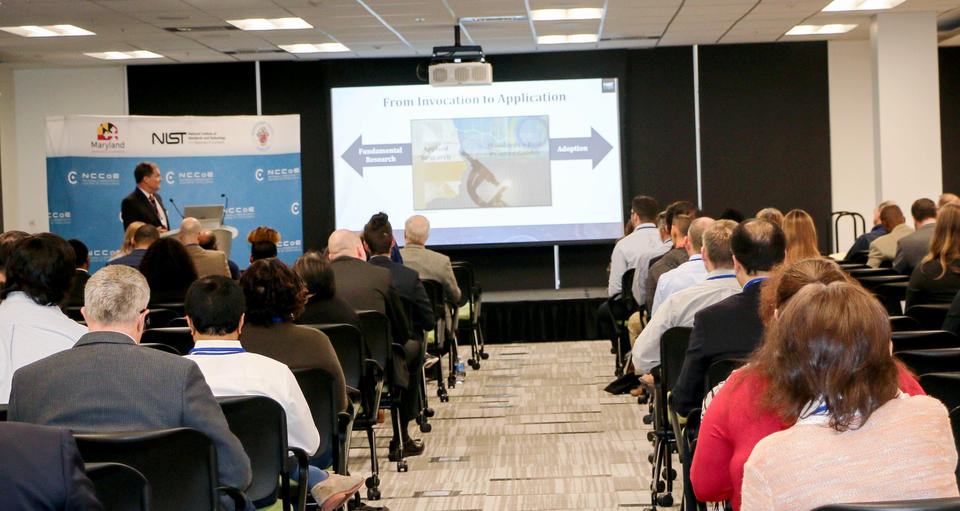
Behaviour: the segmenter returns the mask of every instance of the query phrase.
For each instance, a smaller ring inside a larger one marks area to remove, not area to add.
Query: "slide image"
[[[551,206],[548,116],[525,116],[411,121],[414,209],[421,210],[532,206]]]

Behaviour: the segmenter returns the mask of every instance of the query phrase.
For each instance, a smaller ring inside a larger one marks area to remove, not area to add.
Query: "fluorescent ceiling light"
[[[906,0],[834,0],[821,10],[825,12],[846,11],[869,10],[884,10],[893,8],[903,3]]]
[[[819,35],[840,34],[848,32],[855,28],[857,24],[829,24],[827,25],[798,25],[789,30],[785,35],[797,36],[802,35]]]
[[[346,52],[351,51],[347,47],[339,43],[321,43],[319,44],[301,44],[279,45],[280,48],[290,53],[308,53],[331,52]]]
[[[572,35],[546,35],[538,36],[537,39],[538,44],[560,44],[583,43],[589,43],[596,42],[599,37],[595,34],[574,34]]]
[[[106,52],[84,53],[84,55],[100,59],[107,60],[143,59],[163,58],[163,56],[150,51],[140,50],[133,51],[110,51]]]
[[[57,25],[42,26],[30,25],[14,27],[0,27],[1,30],[17,35],[25,37],[49,37],[72,36],[84,36],[95,35],[95,33],[72,25],[65,24]]]
[[[535,21],[574,20],[599,19],[603,16],[603,8],[572,8],[570,9],[539,9],[530,11],[531,18]]]
[[[289,17],[287,18],[279,18],[269,19],[259,18],[232,20],[227,20],[228,23],[242,30],[254,31],[259,30],[279,30],[302,29],[309,29],[314,27],[301,18],[295,17]]]

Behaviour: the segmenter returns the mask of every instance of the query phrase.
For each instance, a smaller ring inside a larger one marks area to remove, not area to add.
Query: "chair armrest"
[[[246,511],[248,500],[244,492],[236,488],[228,486],[217,486],[217,492],[227,496],[234,502],[236,511]]]
[[[308,467],[308,455],[302,448],[288,447],[288,452],[293,455],[297,463],[298,471],[296,500],[294,504],[294,509],[305,509],[306,503],[306,496],[309,490],[308,485],[309,468]]]

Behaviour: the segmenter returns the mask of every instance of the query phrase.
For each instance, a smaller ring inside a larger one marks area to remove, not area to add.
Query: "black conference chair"
[[[150,509],[150,486],[144,475],[132,467],[120,463],[108,462],[100,463],[85,463],[85,470],[86,474],[93,484],[97,498],[103,507],[104,511],[146,511]]]
[[[893,349],[894,353],[911,350],[923,350],[949,348],[960,348],[960,338],[950,332],[939,330],[920,330],[916,331],[893,332],[892,337]]]
[[[80,322],[85,321],[81,312],[81,306],[75,305],[73,306],[68,306],[63,309],[64,314],[74,321]]]
[[[950,303],[944,303],[940,304],[920,304],[909,307],[905,314],[912,317],[918,321],[923,329],[932,330],[937,330],[941,329],[947,314],[951,305]]]
[[[891,268],[871,268],[855,268],[846,270],[848,274],[857,279],[866,277],[889,276],[899,276],[899,274]]]
[[[434,410],[429,408],[426,396],[426,374],[423,366],[427,353],[427,333],[412,322],[415,315],[415,304],[411,301],[405,298],[401,297],[402,302],[407,320],[407,330],[411,332],[412,336],[420,341],[420,351],[417,356],[420,361],[419,366],[418,383],[415,389],[406,388],[408,392],[415,391],[419,399],[420,405],[416,420],[421,432],[427,433],[432,431],[432,425],[429,424],[428,417],[434,416]],[[456,376],[454,363],[454,359],[450,358],[451,370],[450,374],[452,379]]]
[[[8,411],[8,405],[6,404],[0,404],[0,422],[5,422],[7,421]]]
[[[320,434],[321,440],[321,450],[326,450],[329,446],[333,445],[333,468],[337,474],[347,475],[346,450],[349,445],[349,438],[351,431],[353,416],[353,411],[349,409],[343,413],[337,410],[336,402],[335,379],[330,373],[320,367],[294,369],[293,372],[309,406],[316,426]]]
[[[652,373],[654,377],[653,430],[648,437],[654,440],[654,452],[652,456],[651,495],[652,508],[656,510],[657,506],[669,507],[673,505],[673,481],[676,477],[676,471],[672,465],[672,453],[677,449],[676,441],[680,426],[680,420],[668,403],[670,389],[674,386],[681,370],[692,328],[686,327],[673,327],[662,334],[660,341],[660,365]]]
[[[172,346],[166,344],[156,343],[142,343],[138,344],[142,347],[152,349],[180,356],[181,354],[177,349]]]
[[[873,290],[882,285],[893,283],[908,282],[910,277],[906,275],[895,274],[895,275],[888,274],[886,275],[857,277],[857,279],[863,287],[869,290]]]
[[[712,362],[708,368],[704,384],[704,396],[711,391],[714,387],[728,378],[732,372],[740,367],[744,364],[744,360],[730,359],[722,359]]]
[[[472,357],[476,360],[486,359],[490,356],[485,352],[484,338],[480,323],[482,300],[482,289],[476,281],[475,269],[471,263],[464,261],[454,261],[452,265],[456,281],[461,292],[461,302],[458,306],[468,305],[469,318],[460,318],[469,320],[466,326],[470,329]]]
[[[161,328],[153,328],[144,330],[141,339],[141,343],[154,343],[165,344],[174,348],[182,355],[186,355],[194,346],[194,341],[191,333],[189,327],[165,327]]]
[[[872,289],[873,293],[877,296],[890,315],[902,315],[903,311],[901,302],[905,300],[908,281],[895,281],[881,284]]]
[[[157,309],[164,309],[172,311],[176,314],[172,317],[180,317],[185,316],[185,306],[183,302],[152,302],[148,304],[148,308],[152,310]]]
[[[632,295],[632,291],[635,269],[631,268],[625,271],[621,279],[621,291],[606,300],[608,316],[600,320],[610,322],[615,337],[611,340],[615,348],[616,358],[615,375],[618,377],[622,376],[626,363],[624,359],[624,350],[629,344],[629,334],[625,323],[633,313],[639,309]]]
[[[264,396],[237,396],[217,398],[231,431],[241,442],[250,460],[252,472],[252,482],[245,492],[258,508],[270,506],[280,497],[284,511],[291,511],[290,473],[287,469],[288,454],[292,454],[299,469],[298,485],[293,505],[300,511],[306,508],[308,454],[302,449],[288,446],[288,435],[285,414],[281,405],[272,399]]]
[[[812,511],[960,511],[960,498],[954,497],[947,498],[897,501],[868,503],[833,504],[819,507]]]
[[[162,308],[150,308],[146,318],[145,325],[145,329],[167,327],[172,320],[183,315],[173,310]]]
[[[920,376],[931,373],[954,372],[960,371],[960,348],[946,348],[942,349],[920,350],[910,350],[897,352],[895,356],[901,360],[907,367],[913,370],[916,374]]]
[[[949,373],[929,373],[920,376],[919,381],[920,385],[927,394],[940,400],[949,411],[960,406],[960,372],[953,372]]]
[[[894,315],[889,317],[890,325],[892,332],[898,332],[915,331],[922,330],[919,323],[914,319],[908,316],[900,315]]]
[[[456,343],[455,339],[448,337],[449,325],[447,325],[447,314],[457,314],[456,310],[450,310],[451,305],[446,299],[446,295],[443,286],[440,282],[430,279],[422,279],[421,282],[430,300],[435,318],[435,326],[433,332],[433,352],[436,356],[441,357],[444,349],[450,343]],[[438,395],[443,403],[449,399],[443,377],[442,363],[436,363],[432,368],[431,372],[435,372],[438,385]],[[450,373],[456,371],[455,362],[456,358],[452,350],[448,350],[450,357]],[[480,369],[480,361],[470,357],[468,362],[474,370]],[[426,389],[424,386],[423,394],[426,403]],[[426,380],[426,372],[424,372],[424,383]],[[429,333],[424,337],[429,340]],[[430,343],[427,344],[429,350]]]
[[[150,511],[219,511],[219,491],[231,497],[238,510],[244,508],[246,501],[245,495],[238,489],[218,486],[217,460],[214,445],[206,435],[192,428],[174,428],[169,429],[135,432],[80,434],[74,435],[82,457],[86,462],[116,462],[128,465],[139,471],[150,482]]]

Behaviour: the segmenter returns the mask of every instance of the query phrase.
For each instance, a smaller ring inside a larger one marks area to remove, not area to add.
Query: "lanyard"
[[[710,277],[709,277],[705,280],[712,280],[729,278],[733,278],[737,275],[731,274],[727,274],[729,275],[718,275]]]
[[[746,283],[743,288],[744,291],[752,285],[756,283],[761,282],[768,279],[768,277],[760,277],[753,279]]]
[[[196,348],[192,349],[187,353],[190,355],[225,355],[242,353],[246,351],[242,348],[216,347],[208,347],[204,348]]]
[[[644,226],[639,226],[634,230],[649,229],[653,229],[657,227],[650,225],[646,225]]]
[[[688,262],[697,261],[702,261],[702,256],[700,255],[696,255],[691,257],[688,259]]]

